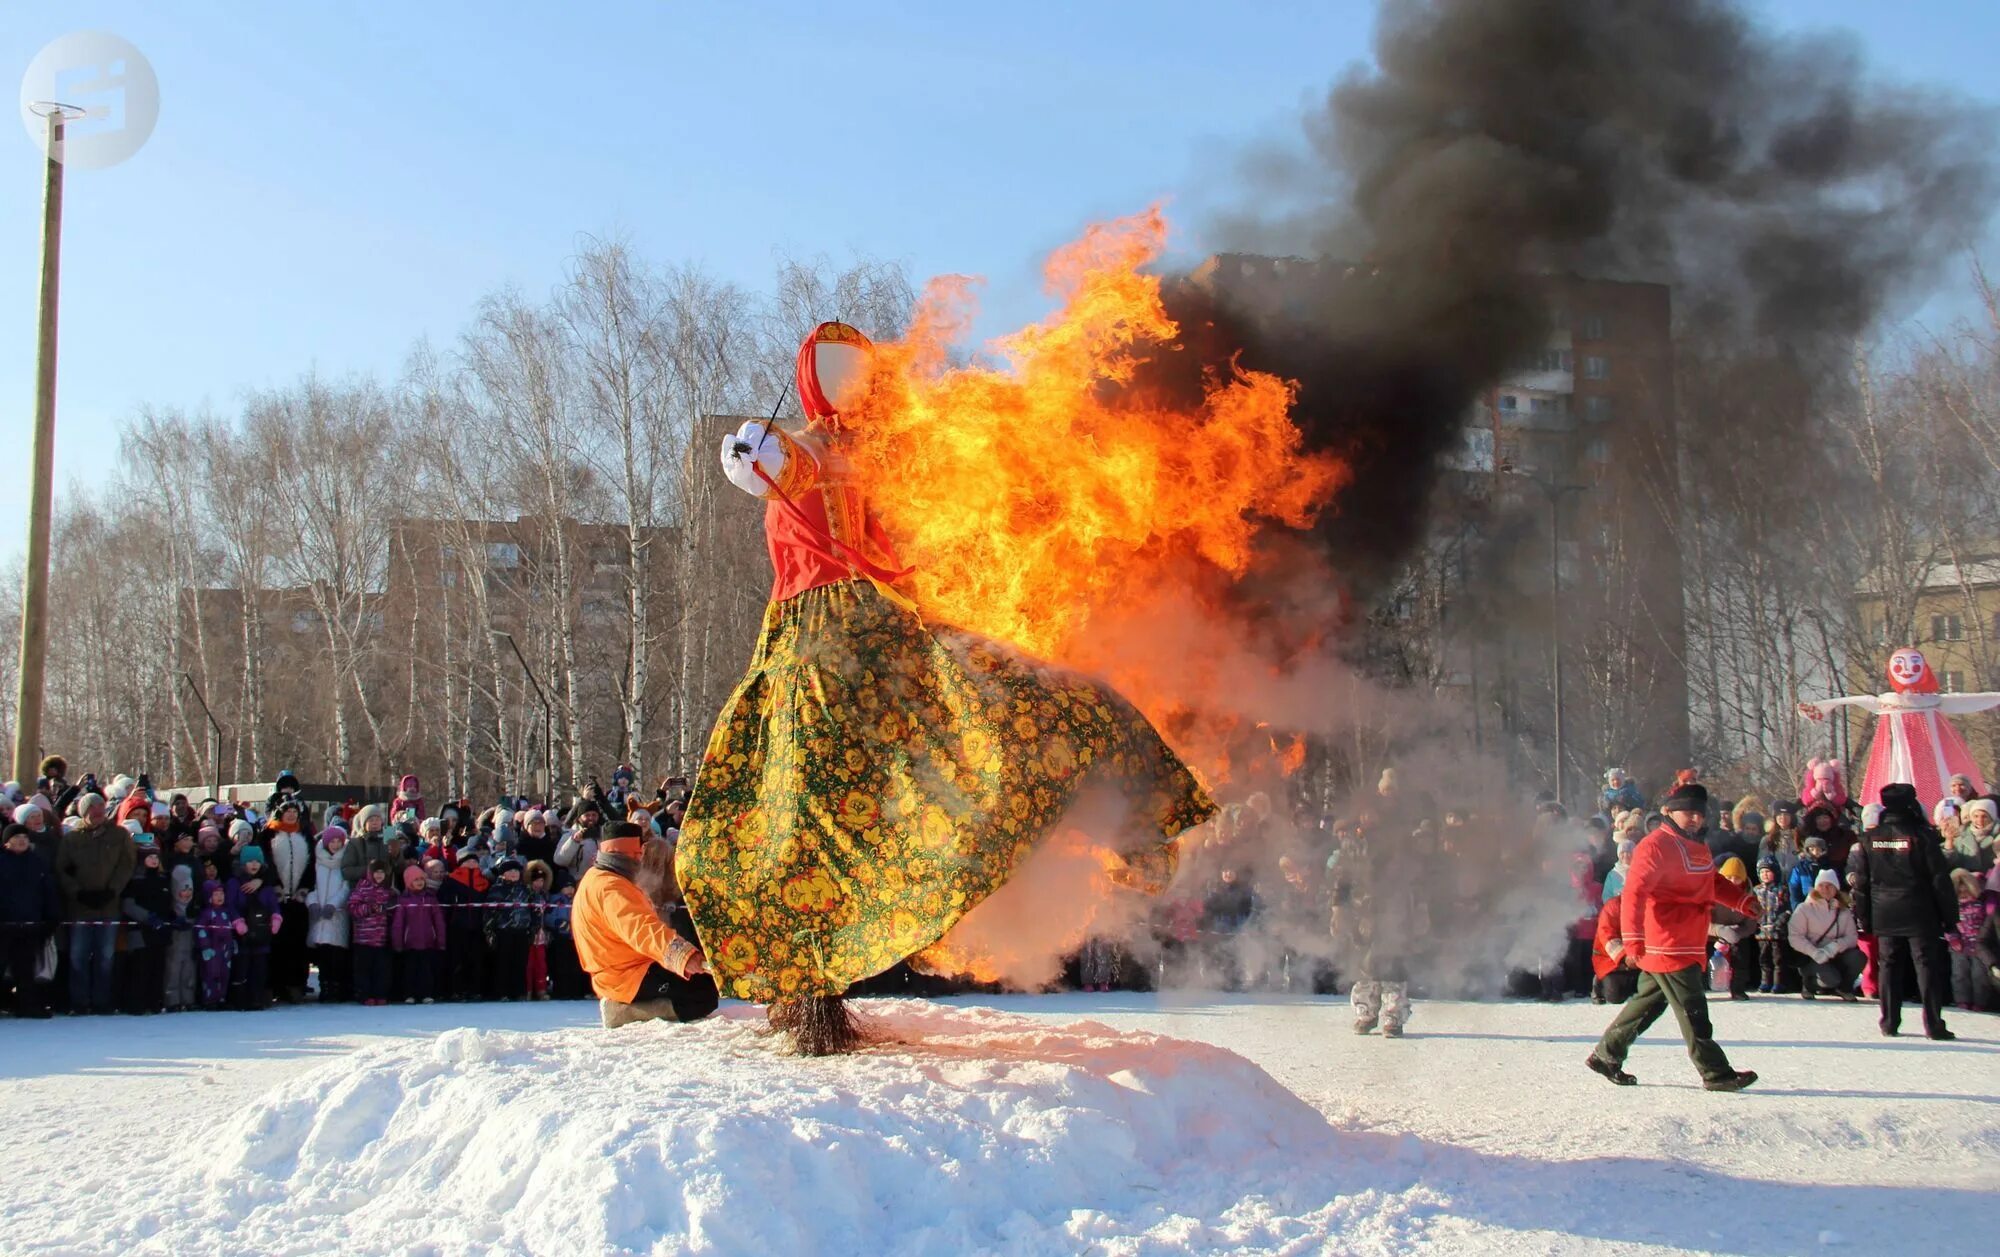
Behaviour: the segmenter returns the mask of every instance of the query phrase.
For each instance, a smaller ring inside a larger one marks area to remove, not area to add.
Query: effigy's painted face
[[[1926,658],[1921,651],[1911,648],[1902,648],[1893,653],[1888,662],[1888,672],[1893,688],[1898,692],[1922,691],[1928,688],[1924,684],[1930,674]]]

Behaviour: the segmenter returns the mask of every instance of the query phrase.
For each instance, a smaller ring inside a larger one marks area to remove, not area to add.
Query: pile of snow
[[[138,1240],[263,1251],[319,1249],[334,1235],[348,1251],[522,1252],[695,1251],[794,1253],[1154,1252],[1194,1249],[1312,1249],[1335,1232],[1351,1244],[1408,1206],[1371,1189],[1337,1196],[1327,1171],[1342,1159],[1325,1117],[1242,1057],[1214,1046],[1080,1022],[1056,1025],[991,1010],[883,1002],[863,1006],[884,1041],[856,1056],[809,1061],[784,1055],[757,1010],[736,1008],[697,1026],[635,1025],[615,1032],[451,1030],[433,1039],[375,1046],[285,1083],[248,1109],[216,1149],[205,1191],[174,1209],[155,1209]]]
[[[867,1006],[889,1041],[855,1057],[816,1061],[783,1057],[753,1010],[734,1008],[695,1027],[640,1025],[605,1033],[588,1003],[290,1008],[265,1012],[0,1024],[0,1118],[15,1169],[0,1182],[0,1254],[606,1253],[1409,1253],[1584,1254],[1989,1252],[2000,1177],[2000,1103],[1993,1091],[2000,1019],[1953,1014],[1958,1043],[1880,1037],[1873,1007],[1762,998],[1714,1010],[1733,1061],[1764,1076],[1740,1095],[1703,1092],[1669,1020],[1645,1038],[1628,1063],[1643,1085],[1616,1090],[1582,1066],[1610,1011],[1584,1004],[1422,1002],[1403,1041],[1355,1036],[1343,1002],[1282,996],[1076,995],[992,998],[995,1008],[894,1002]]]

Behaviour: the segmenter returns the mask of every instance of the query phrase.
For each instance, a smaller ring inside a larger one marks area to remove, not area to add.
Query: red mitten
[[[271,920],[271,929],[274,934],[278,932],[282,929],[283,917],[281,913],[274,913]]]
[[[246,921],[239,918],[233,922],[232,928],[240,936],[247,935],[248,927]]]

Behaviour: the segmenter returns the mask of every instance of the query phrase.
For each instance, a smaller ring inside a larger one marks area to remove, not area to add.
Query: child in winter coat
[[[234,926],[239,942],[232,964],[230,983],[232,999],[238,1008],[257,1011],[270,1005],[269,966],[273,942],[283,924],[278,887],[267,878],[262,849],[253,845],[243,848],[238,874],[229,884],[228,905],[237,918]]]
[[[1759,922],[1749,916],[1718,905],[1711,908],[1710,936],[1712,953],[1720,957],[1719,964],[1711,964],[1711,986],[1718,967],[1728,970],[1727,992],[1732,1000],[1748,1000],[1748,987],[1757,962],[1756,934]],[[1720,861],[1717,873],[1739,887],[1749,890],[1748,872],[1742,859],[1732,855]]]
[[[227,907],[227,890],[222,882],[211,880],[203,884],[201,897],[206,905],[196,919],[194,932],[196,953],[199,966],[201,1006],[207,1009],[221,1009],[228,998],[232,969],[238,942],[237,928],[242,920]]]
[[[554,895],[545,918],[545,928],[547,939],[547,961],[553,997],[559,1000],[579,1000],[593,998],[590,980],[582,969],[575,947],[571,931],[571,912],[576,886],[575,882],[564,882]]]
[[[522,863],[511,856],[495,865],[495,881],[488,892],[484,931],[492,947],[496,989],[502,1001],[528,997],[533,991],[528,982],[528,957],[536,936],[540,933],[546,905],[546,892],[537,893],[526,883]]]
[[[1809,836],[1803,846],[1803,853],[1795,865],[1787,882],[1789,909],[1795,912],[1811,895],[1819,873],[1829,867],[1830,844],[1823,836]]]
[[[1968,869],[1952,871],[1951,878],[1958,899],[1959,913],[1956,925],[1946,936],[1950,959],[1953,1002],[1970,1011],[1993,1010],[2000,1001],[1986,964],[1981,961],[1978,952],[1979,941],[1990,920],[2000,913],[2000,894],[1984,890],[1977,874]]]
[[[163,939],[164,961],[163,995],[166,1012],[180,1012],[196,1006],[199,995],[199,987],[194,928],[201,909],[195,898],[191,866],[179,865],[174,868],[170,876],[173,897]]]
[[[368,863],[363,880],[352,888],[344,906],[350,925],[350,949],[355,999],[367,1006],[384,1006],[387,1002],[391,991],[390,919],[395,900],[394,892],[390,889],[387,862],[378,858]]]
[[[446,953],[444,962],[449,974],[449,992],[453,999],[464,1001],[485,999],[489,993],[489,919],[493,914],[484,906],[493,882],[482,872],[476,851],[462,850],[448,876],[443,861],[426,867],[426,879],[443,906],[446,925]]]
[[[138,865],[124,891],[121,906],[126,921],[123,979],[123,1007],[128,1014],[155,1014],[163,1009],[165,961],[166,921],[172,909],[172,890],[151,834],[141,834]]]
[[[348,915],[345,908],[352,889],[341,871],[348,839],[345,829],[331,823],[321,830],[314,844],[314,877],[304,899],[308,920],[306,941],[310,958],[318,973],[318,998],[321,1003],[345,1002],[353,997]]]
[[[1787,930],[1790,914],[1789,890],[1779,880],[1781,869],[1777,857],[1765,856],[1758,862],[1759,883],[1752,889],[1760,907],[1756,933],[1760,970],[1760,993],[1778,993],[1784,984],[1785,955],[1788,950]]]
[[[390,923],[390,943],[401,959],[404,1003],[434,1003],[439,984],[446,945],[446,921],[437,892],[429,886],[423,867],[412,865],[404,868],[404,891],[397,901]]]
[[[537,915],[536,926],[527,957],[526,989],[530,1000],[546,1000],[550,998],[548,953],[549,937],[547,918],[554,899],[552,890],[553,870],[546,862],[530,861],[526,867],[525,877]]]

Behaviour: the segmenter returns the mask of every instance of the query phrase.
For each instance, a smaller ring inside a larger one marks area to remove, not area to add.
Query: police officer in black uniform
[[[1905,960],[1913,968],[1928,1038],[1947,1042],[1955,1038],[1942,1021],[1942,1005],[1949,994],[1949,964],[1943,939],[1946,921],[1956,921],[1957,904],[1938,834],[1928,822],[1912,784],[1888,784],[1881,791],[1882,822],[1861,836],[1848,861],[1854,882],[1854,910],[1859,928],[1876,936],[1881,1031],[1886,1037],[1899,1035],[1902,1005],[1906,995]]]

